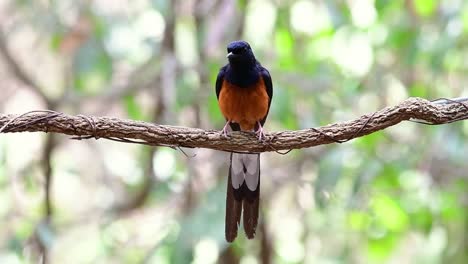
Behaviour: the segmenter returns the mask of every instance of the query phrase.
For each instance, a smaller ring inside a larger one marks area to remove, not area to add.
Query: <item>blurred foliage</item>
[[[276,263],[468,263],[468,163],[468,122],[437,126],[406,123],[339,145],[334,144],[293,152],[285,156],[272,153],[262,154],[262,225],[255,240],[249,241],[241,233],[233,245],[224,242],[224,204],[228,154],[207,150],[187,150],[155,149],[100,140],[73,141],[61,136],[52,151],[51,162],[53,168],[52,203],[54,209],[49,222],[44,220],[44,160],[42,153],[46,134],[1,135],[0,143],[0,263],[37,263],[45,251],[50,263],[260,263],[269,259]],[[11,65],[0,56],[0,74],[2,81],[0,108],[7,113],[19,113],[52,105],[58,110],[68,113],[115,116],[175,125],[220,129],[224,122],[217,105],[213,84],[218,70],[225,62],[225,45],[240,37],[250,42],[259,61],[270,70],[274,83],[274,96],[266,129],[271,131],[308,128],[354,118],[414,96],[430,99],[468,96],[468,1],[415,0],[291,1],[267,0],[241,1],[222,0],[176,1],[161,0],[115,1],[45,1],[7,0],[0,3],[0,28],[11,55],[36,83],[36,88],[25,85],[11,70]]]

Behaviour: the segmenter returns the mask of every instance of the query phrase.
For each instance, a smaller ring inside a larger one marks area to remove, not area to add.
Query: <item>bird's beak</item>
[[[236,55],[231,52],[229,52],[226,57],[229,58],[227,59],[234,57],[232,56]]]

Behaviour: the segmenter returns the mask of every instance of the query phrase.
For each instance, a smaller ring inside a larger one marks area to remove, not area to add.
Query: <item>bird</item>
[[[268,115],[273,94],[272,80],[269,71],[260,64],[255,57],[251,47],[246,41],[238,40],[227,44],[227,56],[228,62],[225,66],[221,67],[217,76],[215,85],[219,108],[226,121],[221,134],[227,138],[230,131],[253,131],[261,142],[265,137],[263,126]],[[247,238],[251,239],[255,237],[259,214],[260,188],[260,154],[235,153],[230,154],[230,161],[227,186],[225,224],[225,237],[227,242],[232,242],[236,239],[242,215],[243,219],[243,227]]]

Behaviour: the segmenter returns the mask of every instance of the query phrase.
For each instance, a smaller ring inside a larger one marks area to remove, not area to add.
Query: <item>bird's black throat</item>
[[[225,76],[226,80],[235,85],[241,87],[247,87],[251,86],[255,84],[259,81],[260,76],[258,72],[258,64],[255,59],[252,61],[232,61],[227,65],[226,74]]]

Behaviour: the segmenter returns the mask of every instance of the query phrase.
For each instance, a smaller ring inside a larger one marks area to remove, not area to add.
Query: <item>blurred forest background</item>
[[[135,263],[364,263],[468,263],[468,122],[431,126],[406,122],[380,132],[345,143],[293,151],[287,155],[268,153],[262,155],[262,209],[258,238],[248,241],[242,232],[232,246],[224,241],[224,212],[228,154],[204,149],[173,150],[99,140],[76,141],[62,135],[35,133],[0,135],[0,263]],[[208,129],[222,129],[224,121],[218,109],[214,88],[217,70],[226,63],[226,44],[233,40],[244,39],[250,42],[259,61],[271,71],[274,84],[274,96],[266,130],[271,131],[302,129],[352,119],[416,95],[428,99],[468,96],[468,0],[299,0],[265,0],[243,1],[221,0],[179,1],[157,0],[0,0],[0,112],[19,113],[37,109],[51,109],[71,114],[102,115]]]

